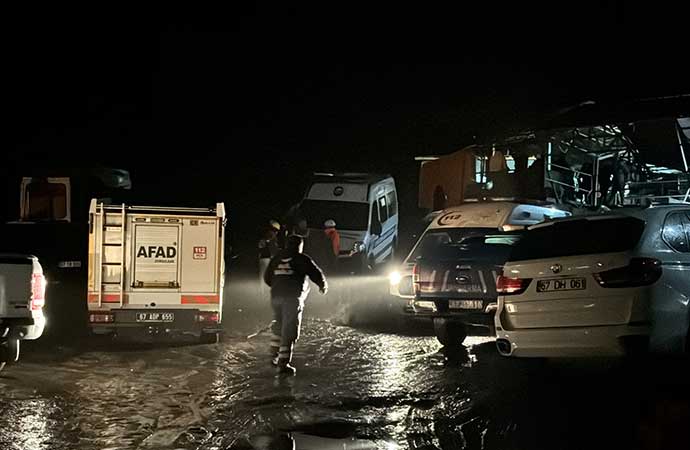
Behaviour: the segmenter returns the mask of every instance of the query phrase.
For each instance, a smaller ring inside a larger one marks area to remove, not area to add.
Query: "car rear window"
[[[511,253],[510,260],[515,261],[604,253],[624,252],[633,249],[638,243],[644,230],[645,222],[632,217],[590,220],[572,220],[556,223],[550,226],[536,228],[527,232]]]
[[[492,259],[501,258],[504,262],[510,253],[510,249],[515,245],[522,235],[522,231],[518,231],[506,233],[500,232],[495,229],[479,228],[459,228],[457,229],[442,229],[430,231],[425,234],[412,256],[412,260],[442,261],[472,259]]]

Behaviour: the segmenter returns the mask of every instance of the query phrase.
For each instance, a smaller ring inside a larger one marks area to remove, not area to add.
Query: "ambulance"
[[[316,173],[299,206],[300,213],[314,232],[322,231],[325,220],[334,220],[341,239],[341,249],[337,259],[340,266],[359,273],[372,269],[394,258],[394,254],[398,241],[398,202],[395,182],[393,177],[389,175],[364,173]]]
[[[94,199],[90,202],[88,241],[88,319],[90,330],[97,335],[112,335],[125,340],[147,341],[164,338],[189,338],[204,343],[217,342],[221,327],[224,278],[224,229],[226,221],[224,203],[219,203],[213,208],[177,208],[104,204]]]

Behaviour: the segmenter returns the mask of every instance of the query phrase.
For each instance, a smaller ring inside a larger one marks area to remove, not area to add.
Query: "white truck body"
[[[35,340],[41,336],[46,325],[46,320],[43,312],[46,283],[41,265],[35,256],[0,253],[0,371],[6,362],[13,362],[17,360],[19,355],[19,340]]]
[[[214,209],[149,207],[121,205],[106,205],[93,200],[90,205],[88,291],[89,324],[94,333],[143,338],[160,335],[214,336],[220,331],[224,278],[224,236],[225,212],[223,203],[218,203]]]

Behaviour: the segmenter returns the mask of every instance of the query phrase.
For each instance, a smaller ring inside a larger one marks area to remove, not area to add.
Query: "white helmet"
[[[324,222],[324,227],[327,228],[335,228],[336,226],[335,220],[329,219]]]

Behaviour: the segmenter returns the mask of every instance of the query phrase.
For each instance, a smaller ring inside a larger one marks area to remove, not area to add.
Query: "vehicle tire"
[[[433,321],[434,327],[434,331],[438,340],[443,346],[452,348],[461,346],[467,336],[467,332],[464,325],[441,318],[434,318]]]
[[[199,340],[200,344],[215,344],[219,343],[220,339],[220,333],[215,332],[217,333],[201,333]]]

